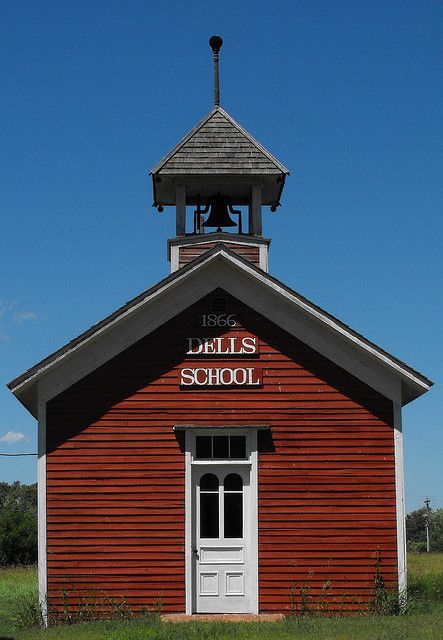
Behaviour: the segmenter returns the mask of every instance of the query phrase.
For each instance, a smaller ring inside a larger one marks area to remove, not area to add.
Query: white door
[[[194,508],[193,512],[195,517],[193,554],[194,560],[194,594],[195,610],[199,613],[245,613],[253,610],[252,597],[250,551],[251,531],[250,504],[251,492],[250,481],[251,471],[249,466],[231,464],[227,465],[202,465],[193,469]]]

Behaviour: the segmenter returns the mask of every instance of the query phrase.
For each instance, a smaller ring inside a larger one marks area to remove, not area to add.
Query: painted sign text
[[[180,372],[180,386],[209,386],[213,387],[220,386],[250,386],[257,387],[261,385],[261,371],[254,368],[221,368],[216,367],[212,368],[183,368]]]
[[[206,338],[201,338],[195,337],[187,338],[187,355],[254,355],[258,353],[258,341],[256,337],[251,336],[243,337],[224,337]]]

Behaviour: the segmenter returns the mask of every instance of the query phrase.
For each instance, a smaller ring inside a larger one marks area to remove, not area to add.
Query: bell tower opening
[[[219,52],[223,42],[220,36],[212,36],[209,42],[213,52],[214,64],[214,106],[207,116],[188,133],[178,144],[151,172],[153,183],[154,206],[161,214],[165,207],[175,207],[176,223],[176,237],[168,240],[168,252],[172,272],[180,268],[217,244],[222,243],[263,270],[268,271],[268,251],[270,240],[262,237],[262,207],[269,207],[272,212],[277,211],[288,170],[265,149],[220,106],[219,67]]]

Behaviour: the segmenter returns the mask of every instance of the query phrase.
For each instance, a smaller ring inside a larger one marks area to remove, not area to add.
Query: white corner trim
[[[193,585],[193,567],[192,534],[192,477],[191,452],[189,442],[190,434],[185,432],[185,613],[191,616],[193,605],[193,595],[192,591]]]
[[[269,268],[269,247],[264,245],[260,245],[259,248],[259,265],[262,270],[266,272],[268,272]]]
[[[396,513],[397,531],[397,551],[398,573],[398,586],[400,601],[403,601],[406,594],[407,584],[406,543],[405,518],[405,499],[404,476],[403,441],[401,411],[401,403],[393,402],[394,420],[394,442],[395,464]]]
[[[251,497],[250,510],[251,524],[250,528],[251,534],[250,554],[251,570],[251,577],[253,589],[251,596],[251,602],[254,613],[259,614],[259,586],[258,563],[258,531],[259,527],[258,510],[258,461],[257,438],[257,430],[251,431],[251,466],[250,485]]]
[[[38,573],[39,595],[39,602],[43,626],[47,626],[48,621],[47,600],[47,546],[46,483],[46,403],[40,399],[38,410]]]

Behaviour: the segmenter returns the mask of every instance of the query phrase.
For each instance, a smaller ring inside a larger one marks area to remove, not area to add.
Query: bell
[[[230,203],[230,199],[220,194],[218,194],[209,198],[210,208],[209,216],[203,224],[204,227],[217,227],[217,232],[221,232],[223,227],[228,227],[237,226],[237,223],[230,218],[228,208],[234,213],[239,213],[233,209]]]

